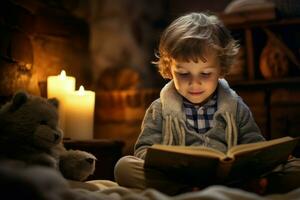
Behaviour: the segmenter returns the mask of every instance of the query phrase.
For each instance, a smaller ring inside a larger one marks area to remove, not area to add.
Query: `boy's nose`
[[[202,83],[200,78],[198,77],[191,77],[190,82],[189,80],[189,85],[195,85],[193,84],[197,85],[201,85]]]

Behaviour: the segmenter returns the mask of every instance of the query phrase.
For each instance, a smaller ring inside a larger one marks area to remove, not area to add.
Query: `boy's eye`
[[[211,72],[202,72],[201,75],[202,76],[206,77],[211,75]]]
[[[185,76],[189,75],[189,73],[181,72],[176,72],[177,74],[181,76]]]

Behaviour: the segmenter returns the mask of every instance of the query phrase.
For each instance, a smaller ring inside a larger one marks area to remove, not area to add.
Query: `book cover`
[[[260,142],[248,144],[243,144],[235,146],[224,153],[211,148],[198,146],[175,146],[155,144],[148,148],[145,160],[145,168],[154,168],[165,172],[170,178],[191,183],[208,184],[216,184],[254,176],[258,176],[271,170],[281,163],[285,162],[292,153],[298,142],[299,138],[284,137],[281,138]]]

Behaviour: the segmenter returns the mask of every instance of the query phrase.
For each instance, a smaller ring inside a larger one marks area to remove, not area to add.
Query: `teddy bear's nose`
[[[86,161],[91,164],[95,161],[94,160],[93,158],[87,158]]]
[[[57,134],[54,135],[54,140],[57,141],[58,140],[60,136]]]

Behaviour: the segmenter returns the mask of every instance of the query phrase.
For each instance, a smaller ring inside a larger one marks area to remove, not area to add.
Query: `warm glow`
[[[65,71],[63,69],[59,75],[52,76],[48,76],[47,79],[47,98],[54,98],[58,99],[59,103],[59,109],[58,107],[59,117],[59,125],[60,127],[64,132],[65,128],[65,117],[66,97],[68,93],[71,93],[75,91],[76,80],[75,77],[69,76],[67,76]]]
[[[65,70],[62,70],[59,76],[61,80],[65,80],[66,78],[66,74]]]
[[[82,96],[84,95],[84,91],[85,91],[83,86],[81,85],[78,92],[79,95]]]
[[[95,91],[85,90],[83,86],[81,85],[78,90],[74,92],[68,93],[66,100],[66,122],[65,137],[73,139],[83,140],[87,140],[93,139],[94,114],[95,102]]]

